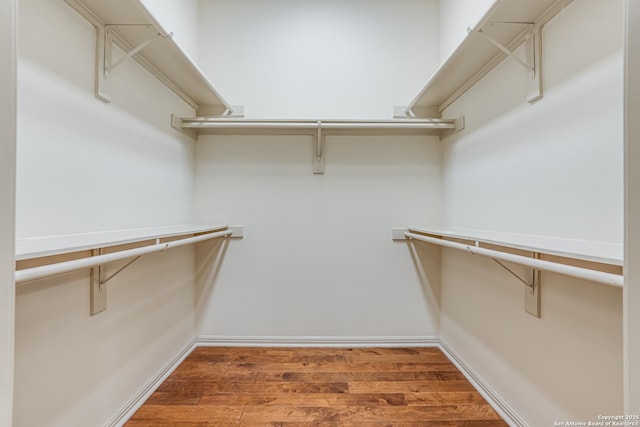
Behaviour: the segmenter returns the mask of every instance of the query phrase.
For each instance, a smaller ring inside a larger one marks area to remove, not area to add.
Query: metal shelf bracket
[[[157,33],[152,37],[132,49],[123,57],[114,63],[112,59],[113,33],[112,27],[133,26],[151,28],[151,26],[146,24],[136,25],[114,25],[110,24],[105,26],[105,40],[104,53],[105,57],[104,62],[104,74],[106,79],[110,78],[112,72],[120,65],[127,60],[131,59],[135,55],[154,41],[160,38],[173,38],[173,33],[169,33],[167,36],[160,33]]]
[[[494,261],[525,285],[524,294],[524,307],[526,312],[535,317],[540,318],[541,316],[541,311],[540,307],[541,303],[541,272],[537,269],[528,269],[529,277],[523,278],[499,260],[493,258]],[[534,259],[540,259],[540,253],[534,253],[533,255]]]
[[[325,136],[322,131],[322,122],[317,120],[317,129],[314,135],[314,141],[313,160],[312,164],[313,170],[313,174],[324,174],[325,164]]]
[[[525,288],[524,300],[524,304],[526,312],[537,318],[541,318],[541,271],[537,269],[531,269],[531,285],[529,288]],[[536,259],[540,259],[540,254],[535,252],[532,256]]]
[[[160,38],[173,38],[173,32],[166,35],[158,33],[139,45],[133,48],[117,61],[112,62],[112,53],[114,41],[118,36],[112,29],[112,27],[133,27],[152,28],[152,26],[147,24],[118,24],[98,25],[94,24],[96,27],[96,85],[95,92],[97,97],[105,102],[111,102],[110,89],[110,82],[113,71],[125,61],[132,58],[142,50],[154,41]]]
[[[93,316],[98,314],[106,310],[107,298],[106,287],[104,282],[106,274],[105,265],[99,265],[91,268],[90,279],[90,315]],[[92,252],[92,256],[102,255],[102,249],[94,249]]]
[[[525,39],[525,60],[522,59],[506,46],[494,38],[482,29],[474,30],[467,28],[468,34],[476,34],[482,37],[492,44],[527,70],[529,78],[528,87],[527,101],[531,104],[539,100],[543,96],[542,81],[542,69],[541,65],[542,47],[541,27],[531,22],[515,22],[495,21],[491,24],[501,24],[524,25],[528,27]]]
[[[106,265],[99,265],[91,268],[90,279],[90,315],[93,316],[105,311],[107,307],[107,288],[106,284],[116,276],[135,262],[139,260],[142,256],[137,256],[109,276],[106,276]],[[96,249],[92,251],[92,256],[102,255],[103,253],[101,249]],[[157,239],[155,243],[159,243],[159,239]]]

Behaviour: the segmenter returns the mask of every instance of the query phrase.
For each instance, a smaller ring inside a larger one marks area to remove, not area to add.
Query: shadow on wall
[[[209,299],[224,260],[229,244],[230,238],[217,239],[207,240],[196,244],[196,282],[195,299],[196,313],[201,313]]]
[[[441,292],[441,248],[435,245],[416,242],[408,239],[406,243],[409,250],[414,266],[415,270],[423,289],[423,293],[427,306],[429,306],[432,317],[433,324],[439,327]]]

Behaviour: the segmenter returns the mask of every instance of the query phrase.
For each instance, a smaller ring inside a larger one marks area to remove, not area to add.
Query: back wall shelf
[[[269,119],[256,120],[210,117],[180,118],[172,115],[172,126],[182,132],[197,140],[200,135],[309,135],[313,137],[314,154],[313,159],[313,174],[324,174],[325,135],[429,135],[438,136],[442,139],[464,128],[464,117],[457,119],[445,119],[437,118],[415,119],[364,120],[310,119],[285,120]]]

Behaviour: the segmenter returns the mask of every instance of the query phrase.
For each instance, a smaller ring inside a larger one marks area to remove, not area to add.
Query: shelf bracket
[[[96,60],[95,69],[95,96],[106,103],[111,102],[111,83],[104,71],[106,68],[105,62],[107,41],[107,32],[104,25],[96,25],[96,55],[95,62]]]
[[[507,24],[528,25],[529,27],[525,42],[526,59],[523,60],[507,47],[487,33],[487,32],[481,29],[473,31],[470,27],[467,30],[469,34],[476,34],[482,37],[494,45],[509,57],[513,59],[527,70],[529,78],[527,100],[530,104],[539,100],[543,96],[542,85],[542,66],[541,68],[542,46],[541,27],[529,22],[502,22],[498,21],[492,23],[501,24]]]
[[[325,164],[325,136],[322,131],[322,122],[317,120],[317,129],[314,135],[313,160],[312,162],[313,174],[319,175],[324,174]]]
[[[131,260],[122,267],[112,274],[106,278],[100,280],[100,285],[104,285],[111,280],[116,276],[135,262],[139,260],[142,256],[137,256]],[[159,243],[159,241],[156,242]]]
[[[106,265],[100,265],[91,268],[90,277],[90,315],[93,316],[105,311],[107,307],[107,299],[106,301],[107,289],[106,284],[116,276],[135,262],[139,260],[142,256],[137,256],[109,276],[106,276]],[[92,256],[102,255],[103,253],[102,249],[94,249],[92,252]],[[156,239],[156,243],[159,243],[159,239]]]
[[[96,30],[96,46],[95,89],[96,97],[105,102],[111,102],[111,75],[115,69],[125,61],[132,58],[151,43],[159,38],[171,38],[173,33],[166,35],[158,33],[138,46],[130,50],[125,56],[114,63],[112,60],[112,53],[114,42],[114,37],[112,27],[137,27],[150,28],[153,26],[146,24],[117,24],[101,25],[94,22]]]
[[[519,57],[512,51],[491,36],[485,31],[481,29],[475,31],[468,27],[467,31],[471,34],[476,34],[481,36],[491,43],[507,55],[513,59],[527,70],[531,76],[535,74],[535,70],[532,65],[528,64]]]
[[[410,108],[406,106],[394,106],[393,109],[393,113],[392,117],[395,118],[401,119],[412,118],[416,118],[417,116],[414,111]]]
[[[530,272],[531,275],[530,279],[531,287],[525,288],[524,301],[525,311],[534,317],[541,318],[541,271],[537,269],[531,269]],[[540,259],[540,253],[533,253],[533,257],[536,259]]]
[[[530,78],[528,82],[528,91],[527,100],[531,105],[543,97],[542,61],[542,28],[536,25],[532,30],[531,36],[525,41],[525,44],[528,62],[533,64],[533,75],[530,75]]]
[[[535,317],[540,318],[541,316],[541,309],[540,311],[541,299],[540,297],[541,293],[541,274],[540,270],[534,269],[529,269],[530,275],[527,279],[523,278],[500,261],[494,258],[493,260],[525,285],[524,292],[524,307],[526,312]],[[540,259],[540,254],[535,252],[532,256],[536,259]]]
[[[220,110],[220,106],[214,106],[203,104],[199,104],[195,115],[200,116],[216,117],[225,118],[245,118],[244,105],[232,105],[228,106],[222,111]]]
[[[244,110],[244,105],[232,105],[224,111],[221,116],[223,117],[232,118],[243,118],[245,117]],[[198,111],[198,115],[200,115],[200,108]]]
[[[90,279],[90,315],[93,316],[105,311],[107,302],[106,297],[107,297],[105,281],[106,271],[104,265],[100,265],[91,268]],[[94,249],[92,252],[92,256],[97,256],[102,254],[102,249]]]
[[[173,38],[173,33],[169,33],[167,36],[160,33],[155,34],[155,35],[132,49],[123,57],[114,63],[112,62],[111,51],[112,53],[113,40],[111,27],[117,27],[123,25],[105,25],[106,29],[106,36],[104,54],[105,54],[104,69],[105,78],[109,79],[113,71],[120,65],[127,60],[131,59],[135,55],[154,41],[160,38]],[[134,26],[151,27],[148,25],[136,25]]]
[[[494,261],[507,271],[513,276],[520,281],[526,286],[531,289],[532,289],[534,285],[527,280],[525,280],[499,260],[495,259],[493,259]]]

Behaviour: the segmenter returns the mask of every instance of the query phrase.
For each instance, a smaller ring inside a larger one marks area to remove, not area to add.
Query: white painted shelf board
[[[228,225],[202,225],[187,224],[183,225],[127,229],[98,232],[71,234],[16,239],[16,261],[88,250],[103,248],[148,240],[215,231],[225,229]]]
[[[170,38],[158,38],[137,54],[145,59],[194,102],[199,106],[208,105],[222,109],[230,108],[228,104],[221,96],[201,70],[185,52]],[[152,15],[139,0],[76,0],[96,15],[104,24],[111,25],[134,24],[150,25],[151,29],[135,26],[124,26],[114,27],[115,32],[119,35],[133,48],[142,44],[159,32],[164,35],[170,34],[155,19]],[[118,72],[114,70],[114,79]]]
[[[570,258],[619,266],[623,265],[624,248],[622,243],[592,241],[545,236],[498,232],[439,226],[418,226],[409,228],[409,230],[438,236],[461,239],[499,245],[523,250]]]
[[[465,38],[436,71],[425,86],[409,105],[406,110],[414,108],[439,108],[478,73],[496,57],[505,58],[505,54],[487,40],[476,34],[468,34]],[[528,28],[524,25],[504,24],[492,24],[497,21],[522,22],[534,22],[559,0],[496,0],[485,15],[473,30],[476,31],[481,29],[506,46],[510,44]]]

